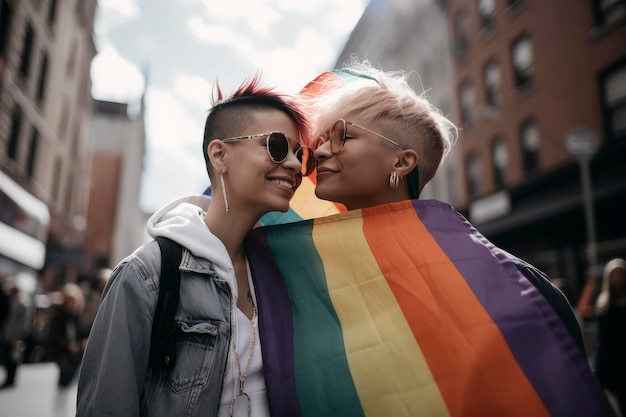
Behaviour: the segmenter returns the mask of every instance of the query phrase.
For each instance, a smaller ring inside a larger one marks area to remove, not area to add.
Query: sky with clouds
[[[95,26],[95,40],[98,53],[92,64],[91,73],[93,84],[92,95],[97,99],[127,102],[138,101],[144,89],[143,73],[148,73],[148,87],[146,93],[146,155],[140,200],[141,208],[149,212],[154,211],[172,199],[186,194],[202,192],[208,185],[201,146],[203,125],[210,103],[210,94],[213,82],[217,79],[224,91],[232,91],[249,75],[261,69],[265,81],[285,91],[295,93],[317,74],[334,67],[336,60],[369,0],[237,0],[226,2],[222,0],[99,0]]]

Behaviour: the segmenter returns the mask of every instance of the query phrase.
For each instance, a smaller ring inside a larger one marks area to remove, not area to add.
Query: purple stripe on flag
[[[583,355],[550,304],[517,268],[504,251],[497,248],[468,223],[465,219],[444,203],[426,200],[413,202],[416,213],[451,261],[463,276],[478,299],[502,333],[516,359],[552,416],[574,417],[603,416],[614,416],[606,397]],[[501,277],[497,281],[488,277]]]
[[[292,310],[288,291],[274,255],[267,242],[267,228],[261,228],[254,231],[255,239],[249,239],[246,246],[249,252],[254,252],[255,256],[248,257],[259,311],[258,318],[259,330],[268,399],[270,409],[272,416],[287,416],[300,417],[301,415],[296,391],[294,365],[293,326]]]

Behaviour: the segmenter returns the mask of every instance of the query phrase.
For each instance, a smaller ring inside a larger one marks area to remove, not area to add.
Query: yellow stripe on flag
[[[336,224],[323,225],[324,221],[316,222],[313,232],[313,240],[323,262],[331,300],[341,324],[349,367],[366,416],[414,416],[417,409],[423,416],[442,417],[450,415],[421,350],[394,296],[372,254],[363,233],[363,219],[357,215],[343,221],[341,233],[336,233]],[[338,240],[329,245],[328,240]]]

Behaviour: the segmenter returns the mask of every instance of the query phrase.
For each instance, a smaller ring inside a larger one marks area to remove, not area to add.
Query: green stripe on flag
[[[312,235],[313,221],[297,223],[298,233],[281,234],[270,231],[267,236],[268,244],[276,255],[276,259],[285,280],[291,300],[296,300],[297,308],[292,308],[294,331],[294,365],[297,393],[303,417],[312,416],[364,416],[348,365],[341,326],[329,295],[322,262],[313,242]]]

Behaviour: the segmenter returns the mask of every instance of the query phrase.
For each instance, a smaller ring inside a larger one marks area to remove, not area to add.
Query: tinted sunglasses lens
[[[339,151],[342,147],[345,140],[346,132],[346,125],[344,119],[339,119],[333,126],[330,137],[331,147],[331,152],[335,153]]]
[[[315,160],[313,156],[313,150],[307,147],[301,147],[295,153],[298,160],[301,162],[302,166],[301,172],[303,176],[307,176],[311,174],[315,167]]]
[[[270,156],[274,163],[282,163],[287,157],[290,147],[288,138],[284,134],[280,133],[271,133],[267,140],[267,148]]]

